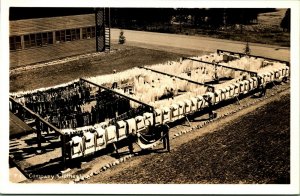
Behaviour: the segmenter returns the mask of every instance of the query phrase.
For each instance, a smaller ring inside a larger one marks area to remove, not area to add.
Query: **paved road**
[[[242,52],[244,47],[245,47],[245,43],[237,41],[228,40],[211,38],[198,36],[192,36],[172,34],[160,33],[149,32],[128,30],[124,30],[124,34],[126,38],[127,44],[130,45],[148,48],[162,50],[176,51],[185,50],[192,50],[201,52],[204,51],[209,52],[213,52],[219,49]],[[275,46],[262,44],[250,43],[251,53],[254,55],[266,56],[267,57],[290,61],[290,49],[286,47]],[[111,37],[113,42],[117,42],[120,31],[119,29],[111,29]]]

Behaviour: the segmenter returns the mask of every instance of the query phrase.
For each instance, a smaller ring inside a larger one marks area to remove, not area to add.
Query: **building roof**
[[[91,26],[95,26],[95,15],[93,14],[86,14],[82,15],[64,16],[56,17],[42,18],[28,19],[24,19],[20,20],[10,21],[9,25],[10,27],[10,36],[16,35],[20,35],[32,33],[43,32],[59,30],[76,28],[83,27]]]

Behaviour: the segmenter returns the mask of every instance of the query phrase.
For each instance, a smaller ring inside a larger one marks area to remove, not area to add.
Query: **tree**
[[[250,55],[251,50],[249,44],[248,40],[244,49],[244,53],[247,55]]]
[[[286,31],[290,32],[290,23],[291,19],[289,18],[291,18],[290,13],[290,8],[288,9],[287,10],[283,19],[282,20],[280,25],[283,30]]]

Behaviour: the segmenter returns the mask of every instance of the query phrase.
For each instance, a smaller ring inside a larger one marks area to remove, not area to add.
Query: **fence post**
[[[37,146],[38,144],[37,151],[39,153],[41,153],[42,149],[41,142],[42,142],[42,138],[41,131],[40,122],[38,118],[36,118],[35,122],[36,126],[37,138]]]
[[[62,147],[62,159],[63,169],[66,169],[66,138],[65,134],[61,134],[61,141],[62,145],[61,143]]]

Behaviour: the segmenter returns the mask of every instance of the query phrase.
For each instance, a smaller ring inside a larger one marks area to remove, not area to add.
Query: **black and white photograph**
[[[8,192],[27,193],[55,193],[61,189],[49,188],[53,185],[65,184],[67,190],[59,193],[148,193],[179,193],[183,194],[198,193],[223,193],[219,186],[224,187],[224,193],[243,193],[234,191],[235,187],[251,189],[245,193],[290,193],[299,194],[299,1],[293,1],[267,1],[263,4],[253,4],[230,1],[218,5],[213,1],[209,4],[171,4],[130,4],[124,6],[95,4],[54,5],[7,3],[1,21],[7,24],[2,33],[2,63],[7,69],[2,73],[8,81],[3,90],[8,95],[0,102],[4,107],[6,126],[1,127],[1,138],[8,153],[0,153],[4,156],[1,171],[8,172],[2,180],[11,186],[46,187],[41,190],[32,188],[25,190],[12,189]],[[94,188],[84,190],[88,185]],[[195,187],[194,191],[188,187]]]

